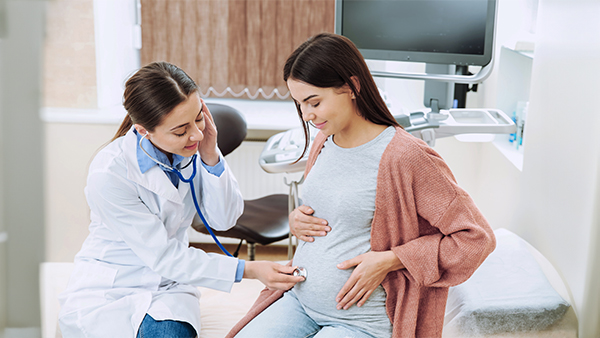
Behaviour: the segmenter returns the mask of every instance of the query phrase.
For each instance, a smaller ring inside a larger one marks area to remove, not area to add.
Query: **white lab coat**
[[[146,313],[158,320],[175,320],[188,322],[200,333],[199,293],[195,285],[229,292],[235,280],[238,260],[221,254],[208,254],[201,250],[187,247],[189,242],[186,230],[196,214],[188,183],[181,182],[177,189],[157,165],[142,175],[136,158],[137,138],[132,129],[124,136],[114,141],[100,151],[91,163],[85,192],[91,211],[90,233],[75,259],[75,267],[66,290],[59,297],[61,307],[59,321],[63,337],[134,337]],[[233,226],[243,210],[243,200],[236,180],[225,162],[225,170],[219,178],[209,173],[197,160],[197,175],[194,181],[197,194],[203,213],[211,227],[224,231]],[[184,177],[189,177],[193,171],[191,166],[181,171]]]

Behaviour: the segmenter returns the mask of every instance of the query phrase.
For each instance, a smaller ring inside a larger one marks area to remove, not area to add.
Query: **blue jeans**
[[[159,321],[154,320],[150,315],[146,314],[142,322],[138,331],[137,338],[195,338],[197,334],[191,323],[169,320]]]
[[[346,338],[377,338],[369,334],[348,326],[331,323],[331,325],[319,325],[310,317],[305,312],[302,306],[296,297],[293,292],[287,291],[284,296],[266,309],[245,326],[236,336],[236,338]]]

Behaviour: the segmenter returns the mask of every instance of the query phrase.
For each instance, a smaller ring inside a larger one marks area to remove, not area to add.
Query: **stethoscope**
[[[154,158],[142,147],[142,142],[146,136],[147,138],[148,132],[140,139],[139,146],[146,155],[153,161],[163,168],[167,170],[176,174],[179,178],[182,181],[189,184],[195,208],[203,223],[205,227],[217,245],[226,255],[230,257],[235,257],[227,251],[220,242],[217,238],[212,230],[209,225],[201,211],[197,199],[193,182],[194,177],[196,176],[197,170],[196,164],[197,154],[193,155],[191,160],[183,167],[180,169],[185,169],[191,164],[193,164],[193,170],[191,176],[186,180],[181,173],[181,171],[176,168],[172,167],[161,162]]]
[[[196,175],[197,169],[196,164],[197,154],[193,155],[191,160],[187,164],[181,168],[181,170],[187,168],[191,164],[193,164],[193,170],[191,176],[187,179],[184,178],[180,170],[165,164],[152,157],[142,146],[142,141],[149,135],[147,133],[140,139],[139,146],[146,155],[153,161],[163,168],[176,174],[179,178],[182,181],[189,184],[195,208],[205,227],[219,248],[229,257],[235,257],[225,249],[213,232],[201,211],[197,199],[193,182],[193,180]],[[307,270],[302,267],[298,267],[292,272],[293,276],[302,276],[306,281],[307,275]]]

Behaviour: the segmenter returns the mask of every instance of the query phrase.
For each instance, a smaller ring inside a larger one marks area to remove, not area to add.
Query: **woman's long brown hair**
[[[310,38],[296,49],[288,58],[284,66],[283,77],[284,81],[292,79],[322,88],[333,88],[338,89],[347,84],[355,94],[359,114],[367,120],[379,125],[400,126],[391,113],[382,98],[365,61],[354,43],[344,36],[328,33],[321,33]],[[297,110],[304,129],[305,139],[305,147],[300,158],[302,158],[308,149],[309,143],[308,125],[303,121],[301,107],[296,103]],[[352,76],[359,80],[359,91],[351,80]]]

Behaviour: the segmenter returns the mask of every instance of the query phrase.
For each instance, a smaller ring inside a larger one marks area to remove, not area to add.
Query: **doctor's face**
[[[177,154],[188,158],[197,152],[200,143],[204,138],[204,132],[206,124],[205,115],[207,108],[203,101],[196,91],[189,96],[187,100],[181,103],[165,116],[161,124],[158,125],[153,132],[149,132],[147,137],[157,148],[170,157],[171,154]],[[145,130],[141,129],[142,135],[145,135]]]

